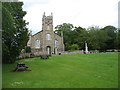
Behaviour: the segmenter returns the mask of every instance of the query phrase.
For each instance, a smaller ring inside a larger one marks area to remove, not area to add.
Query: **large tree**
[[[26,44],[28,40],[28,30],[26,26],[28,23],[27,24],[25,20],[23,20],[23,17],[27,14],[25,13],[27,12],[23,11],[22,6],[23,6],[23,2],[3,2],[2,5],[2,31],[3,29],[2,36],[2,47],[3,51],[2,49],[3,54],[2,55],[3,63],[14,63],[16,59],[16,58],[20,53],[21,49],[24,48],[24,47]]]
[[[95,26],[96,27],[90,27],[88,30],[88,39],[89,49],[93,49],[93,50],[97,49],[101,50],[105,50],[106,46],[106,41],[109,40],[110,37],[108,36],[107,31],[105,31],[100,28]]]
[[[88,33],[85,28],[83,28],[79,26],[80,27],[75,27],[75,29],[73,31],[73,35],[71,35],[73,40],[71,41],[74,42],[71,44],[75,44],[74,43],[77,44],[78,44],[79,48],[80,49],[84,49],[85,41],[88,41]]]
[[[72,37],[71,39],[72,31],[74,27],[72,24],[68,23],[64,23],[60,25],[57,25],[55,28],[55,33],[56,33],[61,36],[62,34],[60,33],[63,33],[64,42],[65,46],[65,50],[69,50],[70,48]]]
[[[110,26],[107,26],[102,29],[102,30],[106,31],[108,35],[110,38],[108,41],[107,39],[106,46],[107,44],[106,49],[114,49],[115,47],[115,40],[117,35],[116,34],[117,28],[113,26],[108,25]]]
[[[66,50],[72,50],[85,49],[85,41],[87,42],[89,49],[89,50],[93,50],[98,49],[96,50],[101,50],[114,49],[118,47],[116,46],[120,46],[118,44],[119,32],[117,32],[115,27],[113,26],[107,26],[103,28],[99,28],[98,26],[93,26],[89,27],[86,31],[86,29],[79,26],[80,27],[77,27],[73,28],[75,27],[71,24],[64,23],[60,25],[58,25],[55,27],[57,34],[61,35],[61,31],[63,32],[64,36],[65,51]],[[74,48],[74,47],[78,47],[79,48]]]
[[[114,41],[115,44],[114,43],[115,48],[116,49],[120,49],[120,31],[119,29],[116,33],[115,43]]]

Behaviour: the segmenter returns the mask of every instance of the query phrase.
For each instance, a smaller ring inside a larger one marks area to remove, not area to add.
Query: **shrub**
[[[31,53],[31,47],[27,46],[26,47],[25,49],[26,53]]]
[[[79,46],[76,44],[72,44],[70,47],[71,51],[78,50],[79,50]]]

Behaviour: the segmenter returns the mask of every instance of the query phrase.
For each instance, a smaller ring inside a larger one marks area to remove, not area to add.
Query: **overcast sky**
[[[25,17],[24,18],[29,24],[28,26],[29,30],[32,30],[32,34],[34,34],[38,32],[39,31],[41,31],[42,27],[42,16],[45,11],[46,15],[50,15],[52,11],[53,15],[53,23],[54,27],[61,24],[65,23],[69,23],[74,25],[75,26],[80,26],[84,28],[87,28],[91,26],[100,26],[100,28],[108,25],[112,25],[116,27],[118,27],[118,1],[120,0],[18,0],[24,2],[23,10],[27,11],[27,13]]]

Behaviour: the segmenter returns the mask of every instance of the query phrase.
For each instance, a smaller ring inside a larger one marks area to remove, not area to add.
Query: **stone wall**
[[[83,50],[79,50],[77,51],[73,51],[69,52],[67,51],[60,53],[63,54],[83,54],[85,52]]]
[[[83,50],[78,50],[77,51],[73,51],[69,52],[67,51],[60,53],[63,54],[84,54],[86,52]],[[88,51],[88,53],[99,53],[99,51],[97,50],[93,50],[95,51]]]
[[[26,58],[35,57],[42,55],[47,55],[49,53],[45,52],[43,52],[37,51],[39,52],[29,53],[20,54],[18,58],[17,56],[17,59],[22,59]],[[86,53],[82,50],[76,50],[78,51],[74,51],[68,52],[69,51],[62,52],[58,52],[59,55],[59,53],[64,54],[84,54]],[[97,50],[93,50],[95,51],[91,51],[87,52],[90,54],[91,53],[99,53],[99,51]]]

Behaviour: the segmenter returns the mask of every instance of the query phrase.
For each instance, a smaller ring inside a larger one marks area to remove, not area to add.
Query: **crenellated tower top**
[[[50,14],[52,15],[46,16],[45,13],[46,12],[44,12],[42,20],[42,28],[43,32],[45,30],[53,30],[53,13]]]

